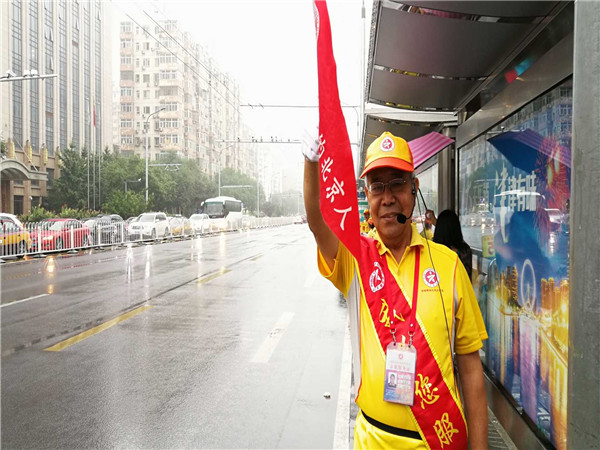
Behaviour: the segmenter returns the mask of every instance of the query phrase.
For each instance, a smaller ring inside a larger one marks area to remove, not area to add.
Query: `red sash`
[[[431,448],[452,449],[466,449],[468,440],[466,423],[460,409],[443,378],[442,373],[420,325],[417,321],[414,332],[413,343],[417,352],[415,390],[415,402],[411,409],[425,439]],[[389,321],[382,320],[382,312],[386,312],[388,318],[409,318],[412,309],[389,269],[385,254],[380,256],[375,240],[361,235],[361,254],[357,261],[367,304],[384,354],[392,338]],[[413,296],[418,295],[420,251],[417,247],[414,282],[415,286]],[[395,320],[393,325],[406,336],[408,331],[408,323],[400,320]],[[412,304],[416,304],[415,297]]]

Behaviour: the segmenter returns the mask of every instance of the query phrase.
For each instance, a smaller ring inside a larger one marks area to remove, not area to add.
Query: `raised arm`
[[[313,138],[305,137],[302,143],[302,151],[305,157],[303,190],[304,192],[304,201],[309,227],[313,234],[317,244],[330,269],[334,268],[334,260],[337,254],[339,244],[339,240],[328,226],[325,221],[320,210],[320,206],[318,148],[318,141]]]

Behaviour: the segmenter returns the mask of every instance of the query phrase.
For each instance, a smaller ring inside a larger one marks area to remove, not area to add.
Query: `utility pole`
[[[153,113],[149,114],[145,120],[145,129],[146,133],[145,148],[145,200],[146,206],[148,203],[148,153],[149,131],[149,119],[153,116],[166,109],[166,106],[157,110]]]

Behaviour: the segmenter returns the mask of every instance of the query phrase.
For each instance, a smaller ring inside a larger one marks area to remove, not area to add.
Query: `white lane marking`
[[[347,324],[344,339],[344,343],[342,353],[342,362],[340,372],[340,379],[334,432],[333,449],[349,449],[349,436],[351,381],[351,369],[352,353],[349,326]]]
[[[50,295],[46,293],[44,294],[42,294],[34,296],[20,300],[15,301],[8,303],[0,305],[0,309],[1,308],[8,306],[13,305],[20,303],[38,298],[39,298]]]
[[[256,363],[267,363],[285,331],[294,316],[294,312],[284,312],[267,337],[263,342],[254,356],[251,362]]]

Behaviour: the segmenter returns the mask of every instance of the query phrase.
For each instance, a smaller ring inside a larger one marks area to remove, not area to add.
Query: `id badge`
[[[384,400],[390,402],[413,406],[414,402],[416,360],[417,354],[414,346],[409,346],[392,342],[387,346],[386,355],[386,364],[384,394]]]

